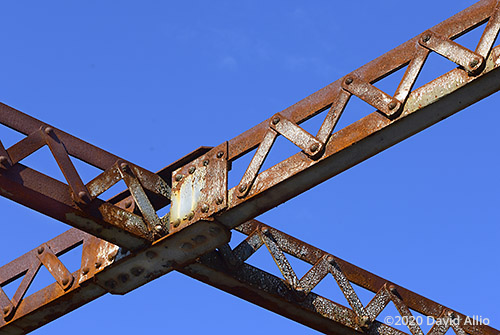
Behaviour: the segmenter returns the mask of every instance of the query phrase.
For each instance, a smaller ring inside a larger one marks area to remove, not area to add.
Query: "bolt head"
[[[330,263],[334,261],[334,257],[332,255],[328,255],[327,257],[327,261]]]
[[[430,38],[431,40],[431,35],[429,34],[425,34],[422,38],[422,42],[426,43],[429,42]]]
[[[65,277],[66,278],[63,278],[62,282],[63,286],[65,286],[69,284],[69,278]]]
[[[469,63],[469,66],[472,68],[476,68],[478,66],[479,62],[479,60],[475,59],[473,60]]]
[[[238,189],[240,193],[244,193],[247,189],[247,184],[241,184]]]
[[[350,85],[353,81],[353,78],[349,77],[347,78],[346,78],[344,82],[346,85]]]
[[[0,167],[5,167],[5,168],[7,167],[9,162],[7,157],[5,156],[0,156]]]
[[[181,174],[177,174],[175,178],[175,179],[177,182],[181,181],[184,176]]]
[[[96,269],[97,268],[100,268],[102,264],[101,261],[97,261],[95,264]]]
[[[91,200],[87,193],[83,191],[80,191],[78,194],[78,198],[80,199],[82,203],[87,204],[89,204]]]
[[[129,167],[127,163],[126,162],[122,162],[120,165],[121,170],[124,171],[128,170]]]
[[[275,116],[272,120],[273,125],[277,125],[280,121],[280,117],[279,116]]]
[[[313,143],[310,147],[311,148],[309,148],[311,152],[315,152],[319,149],[319,145],[317,143]]]
[[[394,294],[396,294],[397,290],[395,286],[394,285],[390,285],[389,287],[389,291]]]
[[[216,156],[218,157],[216,158],[222,158],[224,156],[224,152],[223,151],[219,151]]]
[[[155,230],[158,232],[164,231],[163,230],[163,226],[159,224],[155,226]]]
[[[88,267],[84,267],[82,270],[83,275],[85,275],[89,272],[89,268]]]
[[[195,166],[191,166],[188,171],[191,175],[192,174],[196,171],[196,167]]]
[[[44,131],[46,133],[44,134],[51,135],[54,131],[55,130],[51,127],[46,127]]]
[[[388,105],[389,110],[394,110],[392,109],[396,108],[397,104],[395,101],[391,101]]]
[[[264,234],[267,234],[269,232],[269,228],[264,226],[264,227],[261,228],[261,232]]]
[[[42,246],[37,249],[38,254],[42,254],[44,251],[44,247]]]
[[[203,162],[204,167],[205,166],[208,166],[209,164],[209,160],[207,159],[206,158]]]
[[[209,209],[209,206],[207,204],[203,204],[201,208],[201,210],[203,213],[207,213]]]
[[[133,201],[130,197],[130,199],[127,199],[124,204],[125,208],[127,208],[127,209],[131,207],[133,205]]]

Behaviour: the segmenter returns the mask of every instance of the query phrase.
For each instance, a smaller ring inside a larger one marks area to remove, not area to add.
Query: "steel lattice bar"
[[[57,256],[83,243],[81,268],[72,274],[76,281],[67,289],[57,282],[19,301],[13,310],[9,310],[0,321],[0,332],[7,334],[22,334],[35,329],[107,293],[122,294],[136,288],[161,275],[175,269],[189,276],[298,322],[327,334],[405,334],[375,319],[392,300],[402,315],[411,315],[412,310],[437,319],[453,317],[462,320],[457,326],[459,330],[472,335],[496,335],[498,331],[488,326],[479,326],[463,324],[466,316],[404,288],[255,220],[251,220],[235,229],[249,237],[232,250],[226,246],[207,254],[196,261],[184,267],[172,264],[166,266],[162,262],[157,248],[151,247],[136,254],[123,254],[118,247],[80,231],[73,229],[44,244],[50,246]],[[273,245],[269,250],[273,257],[282,257],[289,266],[280,267],[284,278],[279,278],[245,262],[260,248],[269,245],[271,240]],[[40,248],[36,249],[0,268],[0,287],[25,274],[35,260]],[[328,275],[333,275],[351,307],[346,307],[315,293],[314,288]],[[299,280],[285,259],[291,256],[311,264],[311,269]],[[351,283],[375,293],[373,299],[364,307]],[[445,327],[439,331],[431,329],[430,334],[443,334],[449,329]],[[4,302],[1,310],[6,311]],[[290,276],[296,278],[290,282]]]

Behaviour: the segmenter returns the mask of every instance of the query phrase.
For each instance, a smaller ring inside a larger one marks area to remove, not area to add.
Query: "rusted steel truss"
[[[2,329],[33,329],[47,320],[41,307],[59,299],[66,301],[62,313],[108,292],[123,294],[175,268],[227,291],[234,285],[246,288],[232,293],[323,331],[347,331],[394,332],[373,320],[380,309],[390,299],[405,316],[409,308],[434,317],[455,317],[430,301],[424,309],[415,301],[421,298],[359,269],[350,274],[352,265],[318,251],[305,260],[315,265],[304,279],[297,279],[283,253],[295,254],[279,239],[292,240],[273,229],[249,231],[260,224],[245,222],[478,101],[500,89],[500,47],[493,47],[500,28],[499,0],[483,0],[338,80],[240,135],[213,148],[201,148],[155,174],[5,105],[0,105],[0,123],[27,136],[7,149],[0,143],[0,194],[6,197],[77,228],[47,243],[1,269],[0,287],[23,275],[22,285],[11,300],[0,294],[4,317]],[[64,175],[66,184],[23,165],[21,161],[46,144]],[[285,281],[281,281],[243,262],[250,254],[252,243],[266,244],[283,273]],[[352,310],[337,307],[309,291],[328,273],[332,273],[346,295]],[[458,65],[455,69],[418,88],[413,87],[431,51]],[[340,130],[334,129],[353,94],[377,110]],[[298,153],[264,171],[262,167],[276,139],[281,135],[296,145]],[[71,274],[58,260],[57,256],[78,243],[83,243],[86,263],[78,273]],[[23,299],[27,288],[41,265],[47,267],[56,280],[48,292]],[[237,186],[229,189],[227,182],[232,162],[255,149],[254,156]],[[405,67],[406,71],[395,93],[390,94],[375,87],[374,83]],[[453,40],[485,23],[485,30],[475,50],[469,50]],[[101,173],[87,184],[83,183],[72,161],[76,158],[100,169]],[[349,286],[350,281],[377,293],[373,304],[362,306]],[[237,228],[249,234],[248,243],[231,251],[227,246],[231,229]],[[315,136],[303,129],[299,124],[327,110],[322,124]],[[100,195],[122,179],[129,189],[107,201],[100,199]],[[490,332],[458,326],[456,334]],[[160,219],[156,211],[169,204],[170,212]],[[410,327],[411,334],[421,334],[417,328]],[[81,293],[80,300],[69,297]],[[441,333],[442,329],[433,329],[431,333]]]
[[[408,333],[413,335],[424,334],[417,322],[415,311],[436,320],[428,335],[443,335],[451,326],[457,334],[496,335],[498,331],[488,326],[466,324],[466,316],[419,295],[299,240],[255,220],[251,220],[237,227],[238,231],[248,236],[232,250],[226,243],[188,265],[164,262],[158,248],[153,246],[136,253],[123,253],[119,247],[76,229],[72,229],[0,268],[0,286],[21,277],[24,277],[11,302],[0,289],[3,318],[0,322],[2,334],[23,334],[39,327],[107,293],[122,294],[138,287],[164,273],[175,270],[315,329],[328,334],[357,334],[361,333],[397,335],[405,333],[387,325],[377,318],[391,301],[402,317],[414,322],[408,322]],[[349,305],[345,306],[313,292],[316,286],[328,275],[333,276]],[[245,262],[260,248],[267,248],[282,274],[280,278]],[[55,279],[54,283],[27,297],[23,297],[41,264],[47,267]],[[57,257],[83,243],[80,269],[70,274]],[[299,280],[289,261],[290,257],[295,257],[311,265],[310,270]],[[368,304],[363,305],[353,284],[372,292],[374,296]],[[181,250],[186,242],[173,246]]]

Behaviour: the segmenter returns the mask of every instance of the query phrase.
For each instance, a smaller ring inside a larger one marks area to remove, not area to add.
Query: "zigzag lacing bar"
[[[72,199],[81,210],[85,211],[87,206],[96,198],[121,180],[124,180],[135,202],[125,204],[127,209],[131,212],[137,207],[145,220],[147,230],[151,234],[168,233],[168,226],[160,220],[146,194],[145,189],[164,197],[170,200],[170,187],[161,177],[137,166],[119,159],[85,186],[70,158],[64,143],[57,135],[58,131],[51,127],[42,126],[39,130],[32,133],[6,150],[0,141],[0,168],[6,170],[46,145],[49,147],[68,184]],[[112,205],[117,215],[123,216],[131,214],[122,209]]]
[[[489,19],[482,36],[474,52],[445,37],[428,30],[421,35],[415,46],[414,55],[393,97],[375,87],[370,83],[364,81],[353,74],[347,75],[342,81],[341,87],[315,138],[296,124],[285,118],[279,113],[272,117],[269,125],[269,129],[265,134],[240,182],[237,187],[237,196],[242,199],[248,194],[260,170],[278,135],[282,135],[301,149],[311,159],[317,159],[321,157],[324,148],[347,104],[351,95],[356,96],[372,106],[390,119],[397,118],[417,79],[430,52],[435,52],[457,64],[472,76],[480,73],[484,67],[485,60],[491,51],[500,30],[500,2],[497,2],[493,13]]]
[[[376,319],[389,303],[393,302],[403,320],[408,320],[407,325],[411,335],[425,335],[411,312],[410,308],[435,319],[435,323],[426,335],[444,335],[450,327],[459,335],[469,334],[474,335],[485,334],[485,329],[481,326],[464,324],[466,316],[419,296],[409,295],[408,291],[380,278],[375,280],[383,280],[384,284],[378,289],[358,277],[363,277],[362,270],[318,249],[303,243],[273,228],[267,226],[257,221],[249,221],[235,229],[249,236],[232,250],[227,244],[218,249],[226,265],[230,271],[235,271],[243,266],[245,261],[262,246],[266,246],[283,276],[283,281],[289,289],[294,300],[299,302],[305,300],[312,291],[328,274],[332,274],[350,306],[354,316],[353,320],[346,320],[341,316],[333,316],[337,321],[366,332],[373,333],[373,327],[377,328],[376,333],[385,333]],[[299,280],[285,254],[285,253],[311,264],[312,268]],[[351,282],[371,291],[377,293],[366,306],[362,304],[353,287]],[[350,275],[342,268],[348,264]],[[348,279],[349,276],[357,278],[357,280]],[[419,303],[418,298],[427,301]],[[307,253],[313,256],[303,256]]]
[[[87,242],[94,237],[78,230],[73,229],[69,231],[29,252],[6,265],[0,268],[0,303],[1,311],[5,320],[8,320],[13,317],[17,308],[20,304],[43,264],[63,291],[70,290],[75,279],[74,275],[68,270],[58,257],[82,244],[86,247]],[[21,277],[24,277],[10,300],[2,288],[12,282]]]

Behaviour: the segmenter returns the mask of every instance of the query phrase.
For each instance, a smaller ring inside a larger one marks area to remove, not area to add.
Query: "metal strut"
[[[500,47],[493,46],[500,29],[499,4],[497,0],[483,0],[410,40],[236,137],[213,148],[203,147],[155,174],[5,105],[0,104],[0,123],[25,135],[24,139],[6,149],[0,141],[0,191],[1,195],[70,225],[73,229],[0,268],[0,287],[22,277],[22,281],[12,300],[0,289],[0,330],[14,334],[30,331],[53,319],[106,293],[123,294],[173,270],[177,270],[326,333],[362,332],[391,334],[400,332],[375,320],[383,309],[391,300],[402,316],[409,316],[412,310],[436,318],[461,319],[465,316],[426,299],[251,219],[499,90],[500,86]],[[66,178],[66,184],[23,165],[21,161],[46,144]],[[455,69],[416,89],[412,89],[431,52],[439,54],[457,65]],[[294,143],[301,151],[264,171],[260,171],[276,139],[280,135]],[[284,276],[281,280],[244,262],[254,251],[264,244],[270,252]],[[347,110],[353,94],[377,110],[340,130],[335,130],[339,117]],[[350,307],[341,306],[313,293],[317,283],[331,273],[345,296]],[[231,164],[253,149],[257,149],[239,184],[229,190],[227,182]],[[27,297],[23,297],[41,265],[45,266],[56,280],[54,284]],[[81,269],[71,274],[58,259],[59,255],[83,243],[83,255]],[[372,84],[406,66],[406,71],[395,93],[391,94],[378,89]],[[453,40],[486,22],[485,30],[475,50],[469,50]],[[85,185],[71,161],[72,156],[103,171]],[[301,280],[296,276],[285,254],[300,258],[314,266]],[[305,131],[299,124],[329,109],[316,137]],[[458,334],[495,334],[499,332],[485,326],[471,327],[460,322],[453,330]],[[107,189],[123,179],[129,189],[108,200],[99,198]],[[366,307],[359,301],[351,282],[376,294]],[[232,251],[228,245],[231,228],[249,235],[247,239]],[[172,209],[161,219],[156,211],[170,204]],[[447,327],[435,326],[429,334],[445,334]],[[423,333],[418,326],[410,325],[408,330],[415,335]],[[298,249],[309,251],[305,254],[297,253]]]

